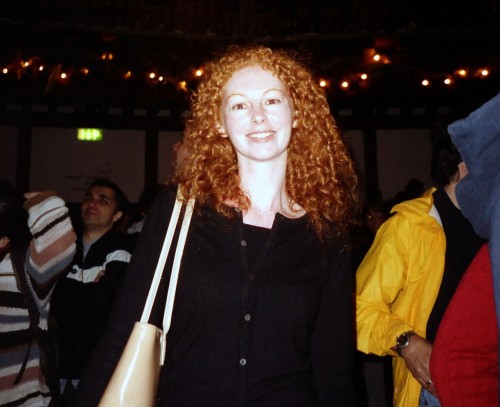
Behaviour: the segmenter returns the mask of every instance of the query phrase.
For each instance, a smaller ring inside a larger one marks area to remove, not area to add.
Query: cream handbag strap
[[[148,323],[165,265],[169,252],[182,206],[182,198],[178,192],[164,242],[161,250],[160,255],[142,315],[141,314],[140,322]],[[187,204],[177,246],[171,274],[163,322],[163,333],[165,336],[170,326],[170,324],[178,276],[180,264],[194,205],[194,200],[192,197]]]
[[[173,308],[179,272],[182,257],[186,239],[187,238],[188,230],[192,215],[194,206],[194,198],[191,198],[187,203],[179,236],[175,255],[172,268],[169,286],[167,296],[163,322],[163,335],[165,337],[170,327]]]

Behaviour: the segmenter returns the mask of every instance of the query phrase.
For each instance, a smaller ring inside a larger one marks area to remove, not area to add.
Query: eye
[[[231,108],[233,110],[243,110],[245,108],[245,104],[243,103],[236,103],[238,104],[234,104]]]
[[[281,100],[277,98],[270,98],[266,100],[265,103],[269,105],[273,105],[278,104],[282,101]]]

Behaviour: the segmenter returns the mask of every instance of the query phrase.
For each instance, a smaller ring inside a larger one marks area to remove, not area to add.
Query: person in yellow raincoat
[[[394,405],[413,407],[421,405],[439,406],[429,369],[429,362],[432,349],[432,341],[443,313],[463,273],[482,243],[458,208],[455,195],[455,186],[462,177],[466,175],[467,170],[458,152],[447,134],[435,143],[432,166],[432,174],[437,188],[432,188],[418,198],[398,204],[391,211],[392,215],[379,229],[372,245],[356,272],[356,292],[357,346],[360,351],[382,356],[393,355]]]

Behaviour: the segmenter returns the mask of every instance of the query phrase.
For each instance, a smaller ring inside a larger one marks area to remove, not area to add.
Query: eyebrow
[[[97,196],[100,198],[105,198],[110,200],[113,198],[104,194],[98,194]]]
[[[272,88],[265,91],[264,91],[262,95],[264,95],[268,93],[273,91],[277,91],[284,94],[288,93],[285,90],[274,88]],[[240,96],[245,97],[248,95],[241,93],[233,93],[231,94],[225,98],[226,101],[230,99],[231,97],[236,96]]]
[[[114,198],[101,193],[97,194],[95,194],[91,192],[87,192],[84,196],[84,198],[88,197],[92,197],[97,196],[99,198],[105,198],[109,200],[111,200]]]
[[[224,99],[227,100],[232,97],[235,96],[240,96],[244,97],[246,96],[245,94],[237,93],[233,93],[229,95]]]

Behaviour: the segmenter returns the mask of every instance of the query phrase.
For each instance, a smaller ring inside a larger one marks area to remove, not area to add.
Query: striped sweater
[[[29,313],[22,294],[17,285],[10,254],[8,254],[0,261],[0,406],[27,406],[32,407],[47,406],[52,398],[41,373],[40,366],[39,348],[35,342],[29,347],[31,338]],[[76,247],[75,243],[76,237],[64,201],[51,192],[43,192],[27,200],[24,205],[29,213],[28,223],[32,236],[25,262],[25,269],[28,285],[40,314],[38,329],[46,330],[49,311],[49,303],[54,286],[57,280],[67,269],[75,253]],[[26,368],[19,383],[14,385],[28,350],[29,354]]]
[[[134,240],[131,236],[111,229],[97,240],[92,243],[85,257],[82,236],[78,236],[76,244],[77,250],[69,273],[57,283],[52,300],[51,312],[57,325],[58,348],[60,355],[58,366],[59,377],[63,379],[79,379],[84,368],[108,321],[109,314],[114,297],[131,258]]]

